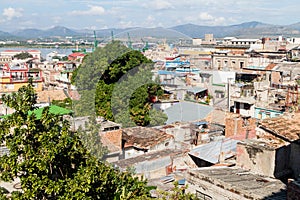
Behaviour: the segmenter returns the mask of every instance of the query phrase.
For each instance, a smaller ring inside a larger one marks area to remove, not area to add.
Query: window
[[[232,62],[231,67],[234,68],[235,68],[235,63],[237,62],[233,61]]]
[[[240,68],[242,69],[244,66],[244,62],[240,62]]]
[[[246,110],[250,110],[251,105],[247,103],[244,103],[244,109]]]
[[[218,70],[222,69],[221,68],[221,63],[219,59],[217,62]]]

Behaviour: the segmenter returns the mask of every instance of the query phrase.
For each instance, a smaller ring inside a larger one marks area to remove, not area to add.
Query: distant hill
[[[115,38],[127,38],[129,32],[129,37],[133,38],[138,37],[172,38],[204,38],[205,34],[210,33],[214,34],[214,38],[220,38],[228,36],[235,36],[241,38],[255,38],[259,37],[280,35],[289,36],[300,36],[300,22],[289,25],[281,25],[283,26],[262,23],[255,21],[227,26],[204,26],[193,24],[185,24],[168,28],[156,27],[158,28],[137,28],[139,27],[122,29],[106,29],[96,30],[96,34],[97,38],[106,38],[110,40],[112,32]],[[74,30],[61,26],[57,26],[46,30],[34,29],[25,29],[16,31],[9,33],[0,31],[0,40],[16,37],[27,39],[44,38],[58,36],[64,37],[67,36],[76,36],[80,37],[93,38],[94,30],[83,29],[81,30]]]
[[[81,35],[81,34],[68,28],[61,26],[57,26],[46,30],[34,29],[26,29],[18,30],[14,32],[10,33],[13,34],[15,36],[27,39],[40,38],[50,37],[55,36],[70,36]]]
[[[23,38],[36,38],[43,37],[44,31],[37,29],[24,29],[22,30],[18,30],[14,32],[10,33],[13,34],[15,36]]]
[[[78,32],[62,26],[58,26],[51,28],[44,31],[44,36],[72,36],[81,35]]]
[[[244,34],[243,35],[244,31],[248,36],[250,30],[252,34],[256,35],[257,34],[256,29],[267,28],[274,26],[254,21],[252,22],[248,22],[240,24],[228,26],[203,26],[192,24],[188,24],[176,26],[170,28],[172,29],[187,35],[193,38],[204,38],[205,34],[210,33],[212,33],[214,36],[219,38],[229,36],[243,36]]]
[[[0,31],[0,41],[1,39],[4,40],[16,39],[16,36],[13,35],[7,32]]]

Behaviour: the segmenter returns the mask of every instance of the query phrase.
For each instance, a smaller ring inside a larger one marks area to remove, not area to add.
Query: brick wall
[[[239,140],[255,138],[256,137],[256,133],[255,129],[256,127],[255,123],[255,119],[251,118],[247,119],[247,124],[245,124],[245,122],[243,118],[239,117],[235,117],[231,118],[226,118],[225,123],[225,137],[226,137]]]

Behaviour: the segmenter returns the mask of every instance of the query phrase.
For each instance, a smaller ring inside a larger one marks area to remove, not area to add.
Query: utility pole
[[[232,78],[227,78],[227,82],[228,80],[227,85],[227,102],[228,110],[230,113],[230,80],[231,82]]]

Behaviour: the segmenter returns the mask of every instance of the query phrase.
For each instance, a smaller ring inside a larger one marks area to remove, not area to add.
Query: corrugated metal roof
[[[225,138],[227,139],[212,142],[200,146],[190,151],[189,154],[198,158],[214,164],[218,163],[219,162],[219,158],[222,152],[224,154],[224,158],[226,159],[231,157],[235,155],[236,153],[236,149],[238,140],[234,140],[229,138]]]
[[[51,114],[58,115],[68,115],[74,112],[71,110],[65,109],[65,108],[54,105],[52,105],[49,107],[49,111]],[[42,108],[39,108],[33,111],[29,111],[28,115],[29,114],[30,116],[33,112],[38,120],[39,119],[40,119],[42,115],[44,108],[45,107],[40,107]]]
[[[205,105],[202,105],[198,103],[189,102],[185,101],[182,101],[166,109],[165,112],[167,114],[168,118],[166,124],[170,124],[176,122],[193,122],[198,120],[205,119],[209,113],[213,110],[213,107]]]
[[[195,87],[191,87],[193,88],[189,88],[187,91],[192,93],[195,94],[202,92],[206,90],[207,90],[207,88]]]

